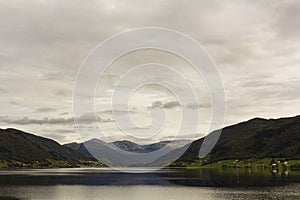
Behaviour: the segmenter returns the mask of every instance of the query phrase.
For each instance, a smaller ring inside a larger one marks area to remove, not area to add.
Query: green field
[[[283,158],[274,158],[276,159],[269,158],[265,158],[263,159],[258,159],[236,160],[224,160],[212,162],[212,161],[201,159],[203,160],[197,160],[193,162],[189,163],[182,162],[176,163],[171,164],[170,166],[172,167],[176,167],[197,168],[243,168],[262,169],[281,170],[292,169],[296,170],[299,169],[300,171],[300,160],[286,160]]]
[[[2,160],[0,160],[0,169],[10,169],[27,168],[31,169],[40,168],[73,168],[77,167],[84,168],[90,167],[93,168],[105,167],[102,163],[94,161],[82,161],[81,163],[77,164],[72,164],[64,161],[50,160],[46,161],[48,162],[40,162],[36,161],[31,163],[24,163],[19,161],[13,160],[8,161]]]

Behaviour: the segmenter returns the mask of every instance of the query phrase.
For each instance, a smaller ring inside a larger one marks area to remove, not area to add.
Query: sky
[[[243,0],[238,1],[232,0],[192,0],[188,1],[172,0],[129,0],[125,1],[103,0],[80,1],[76,0],[38,0],[13,0],[0,2],[0,95],[1,110],[0,117],[0,128],[12,127],[53,139],[61,143],[80,141],[80,136],[74,128],[72,95],[77,72],[83,61],[97,44],[114,34],[140,27],[161,27],[176,30],[193,38],[204,47],[216,65],[223,81],[226,98],[226,114],[224,126],[233,124],[256,117],[276,118],[299,115],[300,106],[300,0],[263,0],[259,1]],[[181,73],[189,77],[198,94],[199,102],[183,105],[189,109],[199,109],[203,117],[197,132],[197,138],[207,134],[211,111],[210,96],[202,79],[194,77],[190,65],[174,55],[156,50],[143,50],[123,57],[113,63],[103,77],[96,93],[96,112],[99,124],[88,124],[91,112],[81,116],[87,123],[90,128],[100,125],[112,141],[131,138],[119,130],[113,117],[110,102],[113,89],[123,73],[135,66],[151,62],[156,62],[173,66]],[[180,120],[178,109],[180,105],[171,92],[155,85],[148,85],[136,91],[130,101],[130,118],[139,126],[130,128],[143,132],[151,121],[148,110],[165,110],[167,121],[164,131],[151,139],[160,140],[170,138],[178,128]],[[186,135],[192,134],[189,124],[185,124]],[[121,116],[129,112],[119,109],[115,114]]]

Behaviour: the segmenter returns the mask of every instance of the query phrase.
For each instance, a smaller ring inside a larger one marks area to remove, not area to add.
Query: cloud
[[[208,102],[206,105],[205,103],[201,103],[195,104],[191,103],[193,104],[187,104],[186,107],[190,109],[194,109],[205,108],[210,108],[211,106]]]
[[[60,144],[68,143],[73,142],[82,142],[79,136],[74,129],[75,128],[71,128],[69,129],[41,129],[41,132],[43,132],[43,136],[49,138],[53,139],[60,142]]]
[[[31,130],[39,129],[40,125],[50,126],[54,130],[62,130],[67,126],[73,126],[72,111],[72,92],[77,72],[84,59],[93,47],[108,37],[119,32],[137,27],[152,26],[170,28],[184,33],[192,37],[205,48],[217,65],[224,83],[227,100],[227,124],[235,123],[259,115],[263,117],[278,117],[299,114],[300,104],[299,78],[300,70],[299,66],[300,54],[299,38],[300,32],[300,2],[296,0],[280,1],[276,0],[264,1],[253,1],[249,0],[237,1],[232,0],[224,1],[215,0],[207,1],[200,1],[194,0],[187,2],[178,0],[168,1],[163,0],[143,1],[81,1],[77,0],[57,1],[37,1],[29,0],[25,2],[0,1],[0,30],[0,79],[2,84],[0,88],[1,96],[0,100],[1,110],[4,116],[0,117],[1,122],[8,125],[15,124]],[[113,93],[113,89],[120,76],[133,66],[147,61],[163,63],[178,67],[179,71],[193,77],[184,64],[171,56],[160,56],[156,54],[135,52],[137,56],[130,57],[121,64],[119,68],[108,70],[99,87],[103,86],[106,90],[98,90],[97,109],[104,112],[97,113],[97,121],[106,125],[113,123],[110,105],[111,99],[107,97]],[[144,113],[147,108],[164,109],[174,109],[180,106],[190,109],[210,108],[209,99],[200,99],[198,103],[180,105],[168,92],[161,90],[156,86],[152,85],[145,89],[138,97],[138,104],[134,109],[130,110],[130,114]],[[78,118],[88,125],[95,120],[94,114],[84,114]],[[195,85],[200,98],[204,91],[196,80]],[[120,116],[128,114],[127,110],[120,110],[115,112]],[[176,83],[176,80],[166,74],[166,79]],[[185,90],[178,84],[172,84],[179,90]],[[26,113],[27,117],[20,117],[20,113]],[[74,139],[67,135],[63,140]],[[128,85],[124,84],[124,91],[128,90]],[[136,79],[143,79],[142,75]]]
[[[6,91],[4,88],[5,87],[0,86],[0,91],[2,94],[7,92]]]
[[[154,103],[153,101],[151,108],[158,108],[162,107],[163,103],[160,101],[155,101]]]
[[[180,103],[177,101],[173,101],[165,102],[165,103],[161,101],[154,101],[151,106],[148,106],[148,109],[172,109],[180,107]]]
[[[212,106],[208,103],[189,103],[185,105],[180,104],[178,101],[172,101],[164,103],[160,101],[154,101],[151,106],[148,107],[148,109],[153,109],[157,108],[164,109],[172,109],[182,107],[180,106],[185,107],[189,109],[194,109],[205,108],[209,108]]]
[[[53,112],[57,110],[56,108],[46,107],[41,107],[35,110],[37,111],[34,112],[41,113]]]
[[[59,115],[68,115],[70,113],[68,112],[61,112],[63,113],[59,113]]]
[[[45,117],[41,119],[34,119],[27,117],[25,117],[17,119],[12,119],[6,116],[1,116],[0,118],[0,122],[8,124],[27,125],[72,125],[74,124],[74,120],[71,116],[71,118],[51,118]],[[80,122],[80,124],[89,124],[99,122],[99,123],[103,123],[114,122],[114,120],[113,119],[101,117],[97,115],[95,119],[95,116],[94,113],[85,113],[83,114],[77,118],[75,118],[77,122]],[[99,121],[94,121],[96,120],[94,119],[98,120]]]
[[[55,90],[55,94],[60,96],[64,96],[71,97],[72,91],[73,90],[68,89],[62,90],[64,89],[60,89],[56,91]]]
[[[177,101],[171,101],[163,104],[163,108],[167,109],[171,109],[178,108],[180,107],[180,103]]]
[[[50,118],[36,119],[32,119],[28,117],[25,117],[17,119],[11,119],[7,117],[4,116],[0,117],[0,122],[8,124],[25,125],[46,125],[58,125],[56,124],[68,125],[73,124],[73,118]]]
[[[58,72],[46,72],[42,75],[41,80],[48,81],[59,81],[65,78],[66,78],[61,72],[57,71]]]
[[[9,101],[9,104],[12,105],[17,105],[17,102],[15,101]]]
[[[75,116],[75,118],[77,123],[79,123],[76,125],[81,125],[85,124],[86,125],[95,123],[99,123],[101,124],[106,123],[110,123],[115,121],[109,117],[100,115],[102,114],[100,112],[96,114],[94,113],[84,113],[80,116],[76,118]]]
[[[283,39],[286,38],[294,39],[299,40],[300,28],[300,20],[299,22],[300,14],[300,2],[297,0],[286,0],[288,1],[277,3],[273,8],[276,13],[276,15],[274,15],[274,25],[278,30],[278,36]]]

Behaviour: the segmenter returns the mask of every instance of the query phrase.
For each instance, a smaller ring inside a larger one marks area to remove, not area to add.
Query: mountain
[[[79,152],[90,155],[90,153],[87,149],[86,146],[90,146],[89,147],[93,144],[101,148],[114,145],[119,148],[123,150],[128,152],[141,153],[148,153],[156,151],[162,148],[166,145],[169,144],[169,148],[174,149],[178,148],[178,146],[182,146],[188,142],[185,140],[180,140],[174,141],[173,140],[171,145],[170,143],[171,141],[163,141],[151,144],[140,145],[133,142],[127,140],[117,141],[109,143],[106,143],[98,139],[92,139],[82,143],[70,143],[63,145],[65,146]],[[94,147],[93,147],[91,148],[96,148]]]
[[[121,149],[125,151],[134,152],[142,152],[146,149],[141,145],[139,145],[133,142],[125,140],[121,141],[116,141],[112,143]]]
[[[157,151],[171,142],[165,141],[144,145],[137,144],[130,141],[118,141],[111,143],[107,143],[97,139],[93,139],[82,143],[73,143],[62,145],[50,139],[45,138],[14,129],[0,129],[0,167],[5,163],[14,167],[16,163],[36,166],[31,163],[39,163],[38,167],[42,166],[47,167],[54,163],[63,163],[70,167],[85,161],[95,161],[95,158],[104,161],[108,164],[114,163],[114,165],[129,166],[133,163],[140,166],[144,164],[150,167],[152,163],[147,164],[149,160],[153,159],[153,165],[158,165],[174,158],[180,156],[176,162],[192,162],[199,159],[198,154],[205,137],[191,143],[190,147],[184,146],[189,141],[179,140],[169,145],[165,152],[171,151],[165,154],[162,151],[162,156],[157,159],[150,154],[143,154]],[[269,119],[255,118],[245,122],[230,126],[224,128],[218,142],[208,156],[207,159],[214,161],[237,159],[241,160],[248,159],[275,158],[300,159],[300,116],[277,119]],[[186,150],[184,154],[180,155],[182,149]],[[120,153],[118,148],[125,151]],[[182,148],[178,149],[181,145]]]
[[[175,149],[187,143],[187,141],[185,140],[166,141],[157,142],[152,144],[141,145],[128,141],[125,140],[121,141],[116,141],[112,143],[123,150],[131,152],[140,153],[148,153],[156,151],[162,148],[167,145],[168,145],[168,148]]]
[[[85,160],[91,160],[91,158],[84,154],[78,152],[66,147],[61,145],[53,140],[45,138],[14,129],[0,129],[0,159],[2,162],[15,163],[24,163],[28,164],[37,163],[42,163],[47,166],[49,164],[55,162],[64,162],[65,164],[72,165],[80,163],[80,161]]]
[[[269,119],[255,118],[248,121],[244,122],[224,128],[220,137],[217,143],[209,155],[210,160],[217,161],[217,160],[236,159],[265,158],[270,157],[277,158],[300,159],[300,115],[295,117],[276,119]],[[179,161],[190,162],[198,159],[198,154],[204,138],[202,138],[193,142],[187,150],[178,160]]]
[[[180,147],[185,145],[188,141],[184,140],[170,141],[163,141],[151,144],[143,145],[137,144],[127,140],[111,142],[112,143],[107,143],[97,139],[92,139],[82,143],[73,143],[65,144],[65,146],[72,149],[85,154],[94,156],[95,158],[108,165],[112,164],[115,166],[125,167],[138,166],[148,166],[149,160],[154,161],[156,155],[149,153],[159,150],[163,147],[168,144],[166,148],[159,152],[160,154],[164,154],[164,152],[172,151]],[[151,164],[151,166],[156,166],[155,164]]]
[[[295,117],[275,119],[269,119],[255,118],[245,122],[230,126],[224,128],[217,143],[208,156],[211,161],[215,161],[231,159],[248,159],[257,158],[257,159],[274,157],[275,158],[300,159],[300,116]],[[66,146],[82,153],[86,153],[88,152],[85,146],[93,150],[95,154],[103,159],[107,155],[116,155],[116,149],[111,147],[113,144],[127,152],[142,153],[147,153],[155,151],[161,148],[171,141],[164,141],[152,144],[145,145],[141,145],[128,141],[118,141],[111,143],[106,143],[96,139],[94,139],[83,144],[67,144]],[[187,142],[178,140],[171,148],[169,153],[152,162],[156,164],[163,163],[176,157],[180,158],[175,162],[192,162],[199,159],[198,154],[205,137],[192,142],[189,147],[185,146],[181,149],[177,149],[179,145],[182,146],[182,142]],[[110,158],[114,163],[123,158],[120,154],[119,157]],[[184,154],[180,156],[181,150],[186,148],[187,149]],[[127,160],[130,165],[130,154]],[[215,135],[215,132],[210,133]]]
[[[91,156],[89,151],[88,151],[83,143],[72,142],[72,143],[65,144],[62,146],[64,146],[71,149],[84,154]]]

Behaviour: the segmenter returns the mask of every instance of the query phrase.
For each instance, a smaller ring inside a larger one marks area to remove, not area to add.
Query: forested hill
[[[244,122],[224,128],[218,142],[209,155],[210,160],[243,159],[275,157],[273,158],[300,159],[300,115],[295,117],[276,119],[269,119],[255,118],[248,121]],[[179,161],[192,161],[198,158],[199,150],[203,141],[203,138],[193,142],[186,152],[180,157]]]
[[[15,165],[17,163],[28,164],[32,165],[34,163],[43,163],[43,165],[47,166],[54,163],[64,163],[67,165],[71,165],[78,164],[82,161],[87,160],[92,160],[88,156],[61,145],[53,140],[45,138],[28,133],[19,130],[13,129],[0,129],[0,161],[5,162],[11,165]]]

